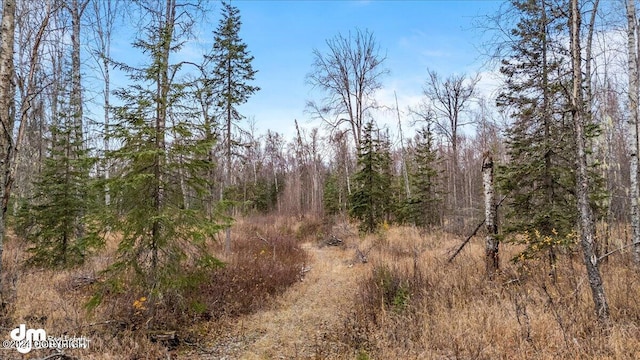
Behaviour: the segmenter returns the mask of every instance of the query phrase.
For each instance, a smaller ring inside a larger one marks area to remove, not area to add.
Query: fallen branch
[[[483,225],[487,219],[483,219],[477,226],[474,230],[458,248],[454,254],[449,258],[447,262],[450,263],[454,260],[454,258],[458,255],[471,239],[474,235],[475,236],[478,231]],[[508,196],[504,196],[496,206],[497,209],[503,202],[506,198]]]
[[[473,236],[475,236],[478,231],[483,225],[487,219],[483,219],[477,226],[474,230],[458,248],[453,255],[449,258],[447,262],[451,263],[454,259],[462,250],[470,240]]]
[[[618,252],[627,248],[636,245],[633,243],[631,243],[611,251],[607,253],[606,253],[598,258],[597,259],[597,263],[599,263],[607,257]]]

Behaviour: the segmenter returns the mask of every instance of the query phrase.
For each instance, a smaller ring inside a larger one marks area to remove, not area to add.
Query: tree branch
[[[609,256],[621,251],[627,248],[631,247],[635,245],[634,243],[630,243],[617,249],[612,250],[597,258],[597,263],[599,263],[603,260]]]
[[[448,259],[447,263],[451,263],[467,244],[471,239],[474,235],[475,236],[478,231],[483,225],[487,219],[483,219],[477,226],[474,230],[465,240],[458,248],[452,256]],[[497,209],[503,202],[507,197],[506,195],[505,195],[496,206]]]

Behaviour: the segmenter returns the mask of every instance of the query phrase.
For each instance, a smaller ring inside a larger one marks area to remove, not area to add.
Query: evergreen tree
[[[187,23],[176,23],[176,1],[169,1],[166,8],[159,7],[150,11],[152,22],[146,29],[146,38],[137,40],[133,46],[149,56],[149,64],[141,68],[120,65],[130,73],[133,85],[114,92],[123,104],[114,108],[113,115],[114,123],[110,127],[109,137],[122,146],[106,153],[112,162],[123,166],[108,180],[113,206],[109,216],[105,217],[106,225],[123,237],[118,248],[118,258],[106,272],[112,276],[109,284],[116,285],[123,281],[133,281],[131,285],[147,295],[152,306],[158,297],[170,291],[179,291],[182,287],[192,283],[194,271],[204,271],[220,263],[208,254],[205,243],[220,228],[209,220],[206,212],[199,208],[188,208],[184,202],[185,190],[201,199],[206,199],[212,186],[200,175],[208,173],[213,164],[208,160],[209,150],[213,145],[208,137],[202,137],[204,124],[197,123],[197,112],[190,102],[192,89],[176,80],[181,64],[170,64],[170,54],[181,49],[180,35],[176,32]],[[101,294],[97,294],[90,305],[99,303]],[[180,18],[187,20],[184,12]]]
[[[503,62],[501,70],[506,79],[506,88],[499,96],[498,105],[512,109],[513,123],[507,131],[507,142],[509,163],[499,168],[497,174],[498,186],[509,198],[505,228],[506,233],[524,233],[529,235],[522,238],[528,246],[523,255],[534,256],[542,249],[549,249],[553,260],[553,248],[559,245],[567,245],[573,242],[572,236],[577,219],[574,176],[575,148],[572,124],[567,112],[569,99],[566,90],[570,81],[567,65],[562,60],[568,51],[560,45],[566,26],[566,19],[562,17],[562,10],[566,4],[562,2],[541,0],[512,0],[512,5],[520,14],[520,20],[511,32],[514,39],[511,56]]]
[[[274,210],[276,208],[279,192],[283,188],[277,189],[274,182],[269,179],[262,177],[253,186],[253,195],[251,200],[253,204],[253,209],[262,213],[267,213]]]
[[[245,103],[252,94],[259,90],[259,87],[248,84],[254,80],[256,72],[251,65],[254,58],[247,50],[247,46],[238,35],[242,24],[238,9],[227,2],[222,2],[222,17],[218,26],[214,33],[213,53],[205,58],[212,64],[213,72],[211,76],[209,85],[218,96],[217,106],[222,113],[225,124],[224,132],[226,168],[225,185],[231,186],[231,168],[233,143],[232,138],[232,128],[234,123],[243,119],[236,106]],[[230,228],[227,226],[226,241],[227,251],[230,247]]]
[[[416,139],[413,151],[413,168],[410,175],[412,189],[410,198],[407,199],[406,206],[406,220],[419,227],[426,227],[435,225],[439,223],[441,212],[439,208],[441,204],[440,192],[438,188],[438,172],[436,168],[438,157],[433,145],[433,136],[430,127],[428,126],[419,130]]]
[[[383,137],[382,137],[378,131],[378,140],[379,146],[377,151],[380,163],[380,169],[382,182],[381,185],[385,190],[382,197],[379,199],[382,207],[383,219],[386,223],[392,223],[392,217],[397,207],[397,200],[402,192],[401,177],[395,175],[393,168],[393,163],[391,155],[391,147],[390,136],[387,129]]]
[[[379,226],[390,212],[390,191],[391,180],[389,172],[391,162],[388,147],[385,143],[378,138],[373,138],[373,122],[369,121],[365,126],[358,156],[358,171],[354,174],[352,183],[354,188],[350,198],[350,215],[360,221],[360,230],[364,232],[375,232]]]
[[[323,197],[323,204],[324,214],[329,216],[336,215],[340,213],[342,209],[341,208],[342,201],[341,200],[341,191],[339,182],[338,175],[334,173],[329,173],[325,178]]]
[[[30,219],[31,230],[26,237],[34,245],[27,250],[32,254],[28,261],[35,266],[65,267],[81,264],[90,249],[100,244],[95,237],[85,234],[83,230],[86,217],[92,203],[89,172],[94,162],[82,143],[82,136],[78,136],[79,124],[75,121],[76,117],[69,103],[65,103],[64,97],[69,97],[68,88],[60,99],[61,110],[55,117],[55,123],[50,127],[51,143],[49,153],[43,162],[42,171],[35,182],[35,193],[26,212],[21,213]]]

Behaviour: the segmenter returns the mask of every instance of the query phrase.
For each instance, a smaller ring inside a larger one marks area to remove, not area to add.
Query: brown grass
[[[451,264],[446,263],[448,251],[461,241],[444,234],[432,234],[423,238],[411,228],[394,228],[384,236],[386,244],[372,252],[373,271],[362,282],[356,298],[356,307],[345,323],[345,341],[361,352],[361,358],[376,358],[439,359],[444,358],[503,359],[526,358],[549,359],[566,358],[571,359],[594,358],[627,359],[640,358],[639,315],[640,277],[631,265],[626,254],[611,259],[602,269],[612,311],[613,325],[605,331],[597,326],[585,273],[578,253],[563,255],[557,265],[555,278],[550,275],[550,266],[542,261],[531,261],[524,266],[503,260],[501,275],[493,283],[485,279],[482,246],[478,238]],[[503,259],[509,259],[517,252],[514,246],[502,245]]]
[[[5,244],[3,264],[6,303],[0,325],[5,334],[20,323],[43,328],[51,335],[82,335],[92,340],[90,350],[65,351],[69,355],[84,359],[163,359],[176,357],[186,359],[255,359],[278,358],[307,359],[584,359],[637,359],[640,354],[640,277],[627,252],[615,253],[601,267],[612,315],[612,325],[604,330],[597,325],[588,284],[579,252],[561,254],[554,274],[546,260],[533,260],[521,265],[508,261],[520,250],[514,245],[501,246],[501,272],[492,283],[485,278],[482,239],[475,238],[451,264],[446,261],[462,238],[438,231],[425,235],[410,227],[390,227],[378,234],[359,237],[350,224],[327,225],[317,220],[266,216],[240,220],[233,226],[233,254],[224,255],[222,243],[212,246],[212,251],[228,265],[211,276],[211,280],[185,294],[181,301],[189,305],[189,311],[174,313],[167,307],[165,314],[184,327],[174,329],[178,336],[178,348],[151,341],[144,326],[146,320],[132,304],[143,295],[125,292],[112,297],[93,313],[86,313],[84,306],[91,294],[92,283],[100,278],[100,271],[112,261],[118,240],[115,235],[107,243],[107,249],[79,268],[64,271],[40,270],[24,267],[24,244],[11,235]],[[342,247],[319,246],[329,234],[335,234],[345,241]],[[1,350],[0,358],[20,358],[15,351]],[[30,358],[42,358],[52,351],[33,351]],[[611,248],[621,246],[624,240],[611,242]],[[360,254],[364,254],[368,262],[362,264]],[[301,281],[301,269],[309,270]]]

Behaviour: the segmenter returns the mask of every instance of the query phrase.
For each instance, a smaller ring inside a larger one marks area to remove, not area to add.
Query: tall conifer
[[[220,111],[224,120],[225,162],[225,186],[231,186],[231,170],[233,141],[232,136],[232,130],[234,123],[241,120],[242,116],[238,111],[237,107],[245,103],[252,94],[258,91],[260,87],[249,85],[255,78],[257,71],[253,69],[252,64],[254,57],[250,55],[246,45],[239,36],[240,29],[242,24],[238,8],[227,2],[222,2],[222,17],[218,26],[214,33],[214,42],[212,54],[206,58],[213,65],[209,85],[218,96],[216,104]],[[230,227],[226,228],[226,250],[230,251]]]
[[[374,138],[373,127],[373,122],[369,121],[365,126],[358,156],[358,170],[353,177],[353,183],[354,189],[350,197],[350,215],[360,221],[360,230],[364,232],[374,232],[389,213],[391,208],[390,204],[391,198],[390,193],[391,179],[389,174],[390,164],[390,156],[388,148],[379,138]]]
[[[438,180],[438,172],[436,165],[439,160],[436,152],[433,146],[433,135],[429,126],[419,129],[413,150],[413,159],[410,180],[411,178],[411,196],[407,201],[407,220],[419,227],[426,227],[436,225],[440,222],[441,211],[439,208],[442,202],[441,196],[441,191]]]
[[[35,193],[26,212],[21,212],[21,216],[30,218],[31,230],[27,236],[33,246],[28,249],[31,254],[29,263],[39,266],[66,267],[82,263],[88,250],[101,243],[90,235],[85,235],[84,226],[88,210],[92,207],[89,172],[94,162],[83,145],[81,133],[74,108],[65,98],[69,98],[70,91],[67,87],[60,92],[60,112],[54,116],[55,121],[50,130],[51,142],[48,155],[43,161],[42,171],[35,182]]]
[[[507,140],[509,163],[498,170],[498,183],[502,191],[509,195],[509,207],[506,213],[507,221],[505,228],[506,232],[528,232],[531,236],[525,237],[528,247],[523,255],[533,255],[543,248],[553,249],[555,245],[570,243],[577,219],[576,200],[574,192],[575,176],[572,171],[575,162],[573,128],[567,111],[569,98],[565,90],[570,81],[568,65],[561,60],[568,50],[560,44],[561,32],[566,30],[566,18],[561,17],[564,3],[542,0],[513,0],[512,5],[520,14],[520,21],[511,32],[514,39],[511,49],[511,56],[502,62],[501,72],[506,77],[506,89],[499,97],[498,104],[512,111],[513,123],[507,131]]]
[[[197,199],[206,199],[211,188],[207,180],[200,175],[207,173],[213,164],[207,160],[212,144],[210,138],[203,136],[205,125],[198,122],[197,112],[191,102],[193,89],[178,81],[181,64],[170,63],[170,55],[179,50],[183,44],[178,30],[188,23],[176,23],[176,0],[168,0],[165,7],[147,7],[151,21],[145,32],[146,37],[136,41],[133,46],[148,55],[149,64],[137,69],[121,63],[121,68],[129,72],[133,85],[114,91],[122,105],[113,108],[113,121],[108,136],[121,147],[106,153],[110,160],[121,167],[108,180],[113,210],[105,220],[110,229],[122,235],[118,250],[118,257],[106,273],[112,275],[110,284],[133,280],[137,290],[149,297],[149,303],[153,305],[162,294],[178,291],[194,279],[187,278],[196,270],[218,265],[218,261],[207,254],[206,243],[218,229],[215,223],[210,222],[205,211],[198,207],[188,207],[184,200],[186,191]],[[188,14],[182,13],[180,19],[187,22]],[[91,304],[96,304],[100,299],[99,293]]]

